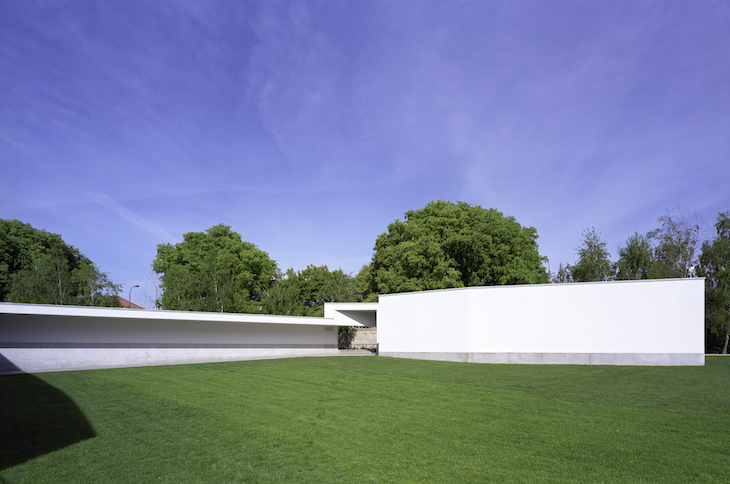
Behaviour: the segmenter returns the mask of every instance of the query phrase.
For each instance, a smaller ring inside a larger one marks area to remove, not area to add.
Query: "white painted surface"
[[[159,320],[167,321],[171,320],[182,321],[211,322],[236,322],[274,324],[322,325],[339,326],[330,318],[318,318],[299,316],[264,315],[258,314],[185,311],[157,310],[141,310],[135,309],[74,306],[44,305],[12,303],[0,303],[0,314],[14,314],[92,317],[102,317],[106,319],[122,319]]]
[[[152,366],[250,360],[255,359],[325,356],[338,356],[346,353],[335,348],[308,349],[288,348],[36,348],[9,348],[0,349],[0,374],[27,373],[145,366]],[[3,366],[3,358],[11,362],[11,366]]]
[[[704,364],[704,279],[695,278],[642,281],[479,287],[381,296],[378,323],[379,354],[384,355],[441,359],[490,362],[592,364]]]
[[[468,352],[469,339],[468,326],[469,309],[468,304],[469,290],[444,290],[385,295],[379,297],[378,324],[378,337],[379,351],[418,352]]]
[[[218,361],[266,357],[338,354],[336,326],[377,326],[379,354],[388,356],[488,363],[665,365],[704,365],[704,279],[691,279],[482,287],[383,295],[378,303],[326,303],[325,318],[274,316],[31,305],[0,303],[0,371],[13,367],[26,371]]]
[[[574,284],[555,284],[476,288],[469,290],[469,352],[586,353],[704,353],[704,279],[680,279],[676,280],[663,280]]]
[[[76,344],[139,345],[240,345],[315,345],[336,344],[336,327],[329,325],[266,324],[238,322],[213,322],[182,320],[107,319],[102,317],[5,315],[0,315],[0,344],[12,343]]]
[[[325,303],[324,310],[324,317],[332,319],[337,326],[352,326],[375,327],[377,324],[377,314],[379,303]]]
[[[337,348],[337,326],[333,319],[297,317],[173,311],[152,311],[111,308],[96,308],[0,303],[0,372],[19,370],[30,372],[73,369],[172,364],[243,359],[265,357],[339,355]]]

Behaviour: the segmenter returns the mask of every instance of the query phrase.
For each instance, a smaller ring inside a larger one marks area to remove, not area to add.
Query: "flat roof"
[[[336,324],[333,318],[298,316],[268,315],[256,314],[165,310],[155,310],[81,306],[29,304],[23,303],[9,303],[1,302],[0,307],[0,315],[6,314],[25,315],[42,315],[68,317],[81,317],[119,319],[135,319],[185,321],[248,323],[331,326],[344,326],[344,324]]]
[[[580,282],[556,283],[515,284],[511,284],[484,286],[474,286],[428,290],[381,294],[377,295],[380,298],[394,297],[406,295],[419,295],[438,292],[472,291],[483,290],[496,290],[509,288],[514,289],[548,287],[559,287],[561,286],[574,287],[585,285],[605,285],[628,284],[636,284],[659,283],[663,284],[670,283],[685,283],[693,281],[702,281],[704,285],[705,277],[690,277],[686,278],[643,279],[639,280],[620,280],[602,281]]]

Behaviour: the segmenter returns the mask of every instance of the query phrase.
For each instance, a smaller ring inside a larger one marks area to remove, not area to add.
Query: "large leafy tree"
[[[593,227],[583,232],[582,245],[576,251],[579,258],[575,264],[571,268],[571,272],[572,280],[576,282],[605,281],[610,279],[612,275],[610,255],[606,249],[606,242],[602,240],[599,233],[598,234]]]
[[[306,269],[296,272],[291,268],[284,274],[279,273],[273,284],[265,291],[261,301],[264,312],[271,314],[313,316],[324,316],[324,302],[335,302],[358,301],[360,298],[354,278],[340,269],[330,271],[326,265],[320,266],[309,265]]]
[[[396,220],[388,226],[388,230],[377,238],[371,263],[369,268],[370,292],[379,294],[458,287],[547,282],[548,275],[542,265],[544,259],[538,252],[537,233],[534,228],[521,226],[513,217],[505,216],[497,210],[473,206],[463,202],[455,203],[436,201],[419,210],[405,212],[405,220]]]
[[[268,287],[276,273],[276,263],[270,259],[267,253],[260,250],[253,244],[245,241],[228,226],[221,224],[210,228],[205,232],[192,232],[184,234],[182,243],[174,244],[159,244],[153,264],[153,270],[160,275],[162,293],[159,306],[164,309],[230,312],[260,312],[261,306],[259,301],[262,291]]]
[[[715,226],[717,233],[715,238],[703,244],[699,259],[700,265],[699,273],[706,278],[706,343],[708,352],[718,352],[727,353],[730,336],[730,212],[719,213]]]
[[[81,254],[78,249],[66,244],[59,235],[36,229],[30,225],[16,220],[0,220],[0,300],[10,302],[69,305],[113,306],[118,304],[116,296],[122,287],[111,282],[107,274],[100,271],[93,262]]]

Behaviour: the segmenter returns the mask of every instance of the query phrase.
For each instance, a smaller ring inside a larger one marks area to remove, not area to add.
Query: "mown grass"
[[[645,482],[677,483],[730,481],[730,358],[708,358],[706,367],[638,367],[487,365],[392,359],[380,357],[332,357],[20,375],[0,378],[1,428],[0,449],[7,456],[0,482],[173,482],[177,483],[244,482]],[[58,422],[49,432],[29,423],[51,418]],[[90,424],[91,431],[78,432],[78,414]],[[58,395],[68,396],[79,409],[76,418],[68,407],[69,400]],[[23,439],[32,445],[17,445]]]

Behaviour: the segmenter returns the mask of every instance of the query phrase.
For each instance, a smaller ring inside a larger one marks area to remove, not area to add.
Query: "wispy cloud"
[[[173,235],[155,223],[141,216],[117,202],[107,195],[99,193],[86,192],[87,196],[97,203],[103,206],[120,217],[150,234],[158,238],[171,242],[179,242],[180,238]]]
[[[541,250],[556,264],[574,261],[581,231],[591,226],[602,232],[613,252],[633,232],[652,230],[667,207],[696,208],[709,218],[730,208],[729,117],[727,74],[730,67],[730,34],[727,1],[661,4],[657,2],[462,2],[285,0],[276,2],[96,2],[94,8],[72,1],[60,9],[48,2],[5,1],[0,22],[0,91],[0,214],[57,232],[91,253],[121,280],[140,280],[158,242],[174,242],[183,234],[224,222],[273,256],[283,268],[301,269],[312,262],[355,271],[370,258],[375,237],[404,212],[440,198],[495,208],[538,230]],[[79,217],[86,210],[100,217]]]

